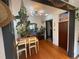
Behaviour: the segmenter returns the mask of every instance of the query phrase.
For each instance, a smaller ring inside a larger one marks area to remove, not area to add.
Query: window
[[[29,26],[31,31],[36,31],[37,27],[37,24],[35,23],[31,23],[30,26]]]

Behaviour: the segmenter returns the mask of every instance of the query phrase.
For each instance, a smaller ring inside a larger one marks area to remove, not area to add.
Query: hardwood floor
[[[44,40],[41,40],[40,43],[40,47],[39,45],[40,48],[38,53],[36,55],[34,49],[32,52],[32,56],[29,56],[29,53],[27,59],[70,59],[67,55],[65,51],[64,50],[60,48],[55,46],[49,42]],[[24,52],[22,55],[21,53],[20,59],[26,59],[25,56]]]

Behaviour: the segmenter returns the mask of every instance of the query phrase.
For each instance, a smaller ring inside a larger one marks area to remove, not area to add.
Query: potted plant
[[[17,31],[17,33],[21,35],[22,37],[26,36],[30,34],[29,27],[30,21],[27,21],[27,20],[29,16],[28,17],[26,9],[23,5],[23,7],[21,7],[20,11],[19,11],[17,16],[15,16],[17,20],[18,18],[19,20],[19,22],[18,22],[16,27]]]
[[[41,26],[41,27],[37,34],[38,36],[38,38],[39,40],[44,39],[45,29],[45,27]]]

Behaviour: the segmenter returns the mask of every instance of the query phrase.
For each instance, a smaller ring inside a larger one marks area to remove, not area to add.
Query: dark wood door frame
[[[69,45],[68,54],[70,57],[74,57],[74,43],[75,37],[74,39],[75,31],[75,10],[71,10],[69,11],[70,13],[69,19],[70,17],[69,22]]]
[[[69,4],[64,2],[61,0],[31,0],[33,1],[41,3],[46,5],[50,5],[49,6],[61,9],[69,11],[72,10],[76,9],[77,8]],[[60,7],[57,6],[58,4],[61,5],[62,4],[63,5],[64,3],[64,6],[58,6]],[[56,5],[55,4],[56,2]]]
[[[52,3],[55,3],[51,1],[54,1],[52,0],[33,0],[33,1],[41,3],[47,5],[61,9],[67,10],[69,13],[69,19],[70,17],[69,22],[69,43],[68,54],[70,57],[74,57],[74,40],[75,28],[75,9],[77,9],[73,6],[60,0],[56,0],[58,1],[65,4],[66,5],[62,7],[58,7]],[[59,4],[59,3],[58,2],[58,4]],[[68,8],[68,6],[69,6],[69,7]]]
[[[53,41],[53,29],[52,24],[53,22],[52,21],[54,20],[50,19],[52,20],[47,20],[46,23],[46,39],[48,39],[48,32],[47,27],[48,29],[47,23],[50,22],[50,27],[51,27],[50,31],[51,33],[50,34],[52,43]]]
[[[16,49],[15,44],[15,40],[14,31],[13,33],[14,29],[13,31],[14,27],[13,22],[10,23],[4,27],[2,27],[3,39],[4,45],[5,55],[6,57],[4,58],[9,59],[17,59]],[[9,0],[2,0],[3,2],[9,6]]]

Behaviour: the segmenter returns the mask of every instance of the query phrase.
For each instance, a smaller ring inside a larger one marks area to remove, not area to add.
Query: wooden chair
[[[35,48],[36,55],[37,53],[37,44],[36,37],[29,37],[29,53],[31,57],[31,49],[34,48]]]
[[[17,48],[16,46],[17,52],[17,59],[19,59],[20,53],[24,51],[27,59],[27,47],[26,40],[24,41],[20,40],[22,41],[17,42]],[[22,46],[24,47],[21,47]]]

